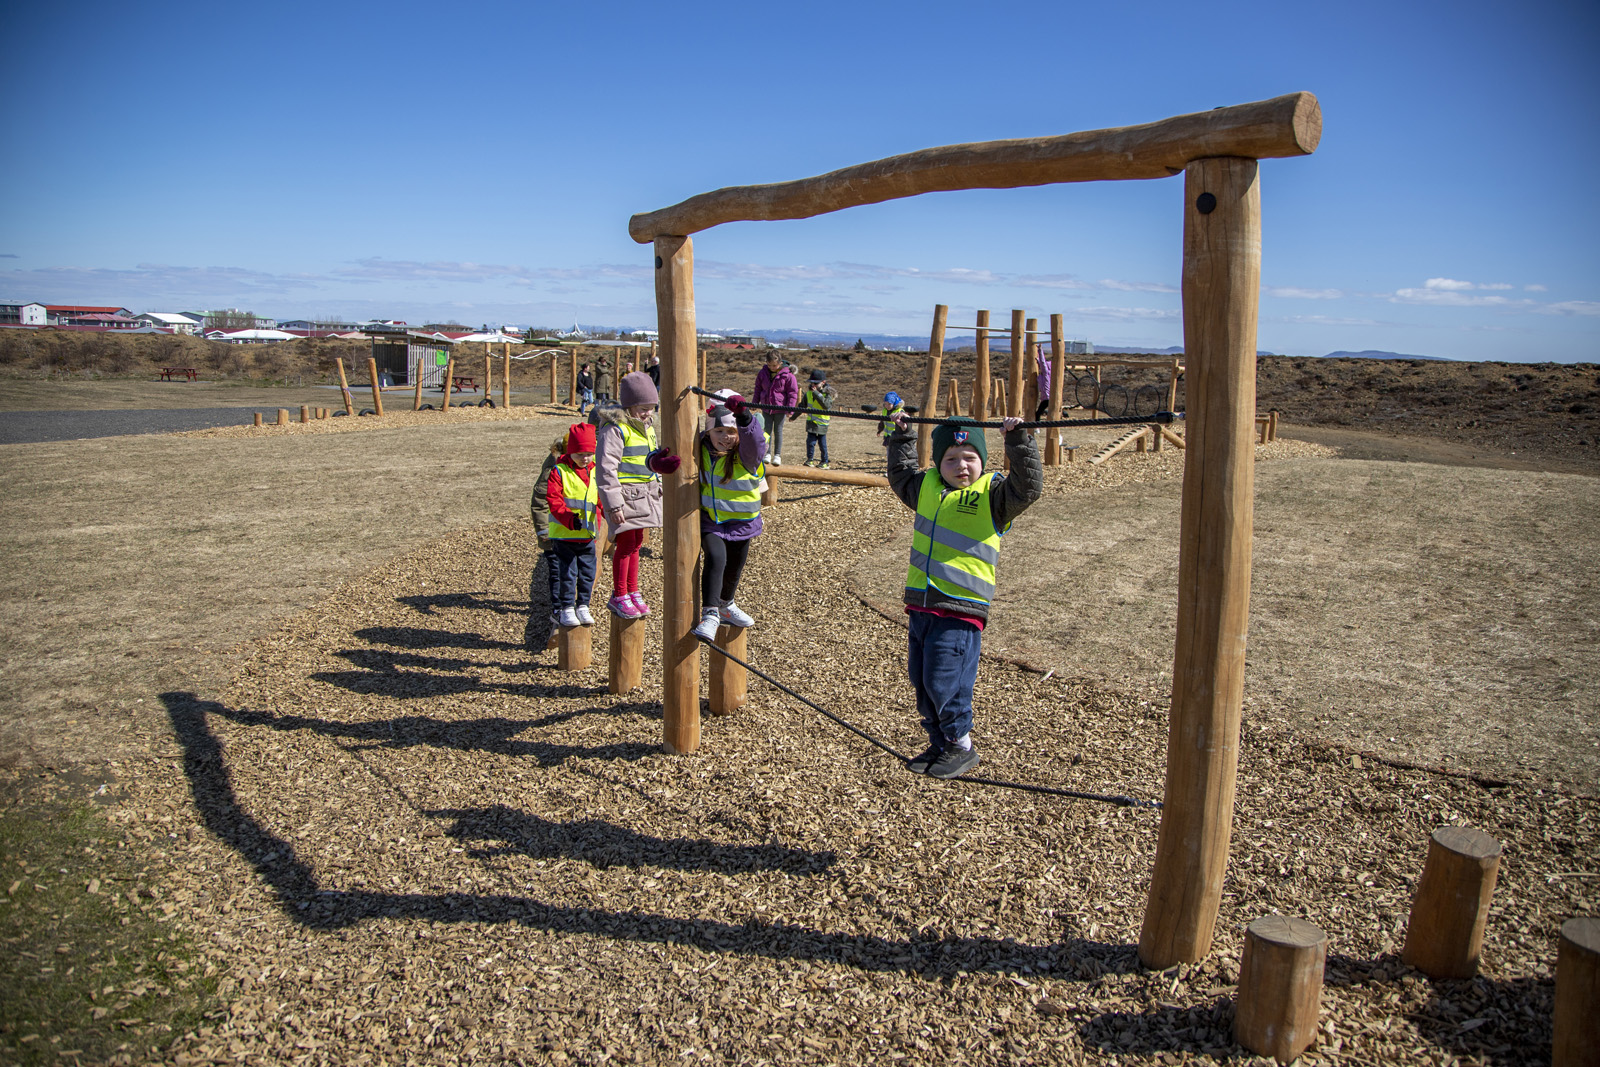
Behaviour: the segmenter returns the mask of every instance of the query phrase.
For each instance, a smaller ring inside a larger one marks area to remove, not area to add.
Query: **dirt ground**
[[[596,667],[565,676],[526,640],[532,546],[524,511],[533,470],[560,417],[337,420],[345,425],[0,448],[12,504],[5,516],[3,715],[13,790],[115,791],[108,815],[147,856],[222,980],[222,1009],[164,1054],[175,1062],[1167,1062],[1242,1058],[1228,1036],[1243,924],[1272,910],[1308,917],[1333,935],[1321,1041],[1311,1062],[1516,1063],[1548,1037],[1554,931],[1565,916],[1598,912],[1594,648],[1595,480],[1589,477],[1376,458],[1286,441],[1260,450],[1248,711],[1233,859],[1213,956],[1166,974],[1141,970],[1135,952],[1157,815],[918,780],[758,681],[738,716],[706,720],[703,752],[689,760],[659,755],[658,640],[646,642],[645,688],[623,698],[604,693],[605,626],[595,628]],[[1179,455],[1170,451],[1051,471],[1049,493],[1009,539],[978,695],[984,768],[998,777],[1157,798],[1162,775]],[[899,623],[862,602],[892,603],[903,574],[905,509],[877,491],[829,492],[782,482],[740,598],[758,617],[750,652],[759,665],[906,750],[917,745]],[[1429,984],[1396,958],[1427,833],[1445,821],[1480,826],[1508,846],[1479,980]],[[876,468],[878,451],[862,426],[831,435],[842,464]],[[645,592],[659,603],[660,561],[645,560]]]

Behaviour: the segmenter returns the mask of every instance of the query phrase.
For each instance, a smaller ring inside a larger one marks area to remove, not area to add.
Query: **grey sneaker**
[[[732,626],[743,628],[752,627],[755,619],[731,602],[720,609],[719,616],[722,622]]]
[[[945,779],[956,777],[976,767],[980,761],[976,748],[966,749],[952,747],[940,753],[929,766],[926,773],[930,776]]]
[[[941,755],[942,749],[936,745],[930,745],[925,751],[908,761],[907,767],[910,772],[916,774],[926,774],[931,764]]]
[[[706,641],[714,641],[718,629],[721,623],[719,610],[715,608],[709,608],[704,611],[701,619],[692,630],[693,635]]]

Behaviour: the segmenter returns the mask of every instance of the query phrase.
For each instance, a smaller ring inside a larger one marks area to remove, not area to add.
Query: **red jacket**
[[[570,453],[563,456],[559,462],[552,467],[546,486],[546,496],[551,515],[551,521],[559,523],[570,529],[578,529],[577,515],[566,504],[561,469],[563,467],[576,472],[585,484],[588,484],[593,476],[593,464],[580,468],[573,465]]]

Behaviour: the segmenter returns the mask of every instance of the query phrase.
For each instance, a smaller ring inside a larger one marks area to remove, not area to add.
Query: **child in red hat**
[[[594,545],[598,499],[597,480],[594,475],[595,445],[595,428],[586,422],[569,426],[563,455],[552,469],[546,485],[546,493],[551,519],[548,532],[558,576],[553,584],[558,625],[563,627],[592,626],[594,621],[589,606],[594,584],[596,561]]]

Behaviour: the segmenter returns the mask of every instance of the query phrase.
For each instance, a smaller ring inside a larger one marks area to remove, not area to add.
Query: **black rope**
[[[817,704],[758,669],[738,658],[709,638],[696,634],[696,638],[732,662],[755,674],[783,692],[904,763],[909,762],[909,758],[889,745]],[[1127,796],[1090,793],[982,777],[963,775],[951,780],[1112,804],[1117,806],[1162,809],[1162,803]]]
[[[1148,425],[1154,423],[1166,425],[1185,418],[1184,413],[1165,411],[1146,416],[1123,416],[1094,419],[1077,419],[1021,421],[1018,428],[1049,428],[1087,426]],[[874,413],[860,413],[828,409],[817,409],[771,404],[761,404],[745,401],[745,406],[763,411],[811,414],[832,418],[850,418],[873,421],[893,420],[892,416]],[[926,417],[906,415],[906,421],[913,424],[939,424],[951,421],[954,417]],[[981,428],[1004,428],[1001,420],[980,421],[967,419],[961,424]],[[715,394],[691,385],[689,392],[713,399],[723,399]]]

